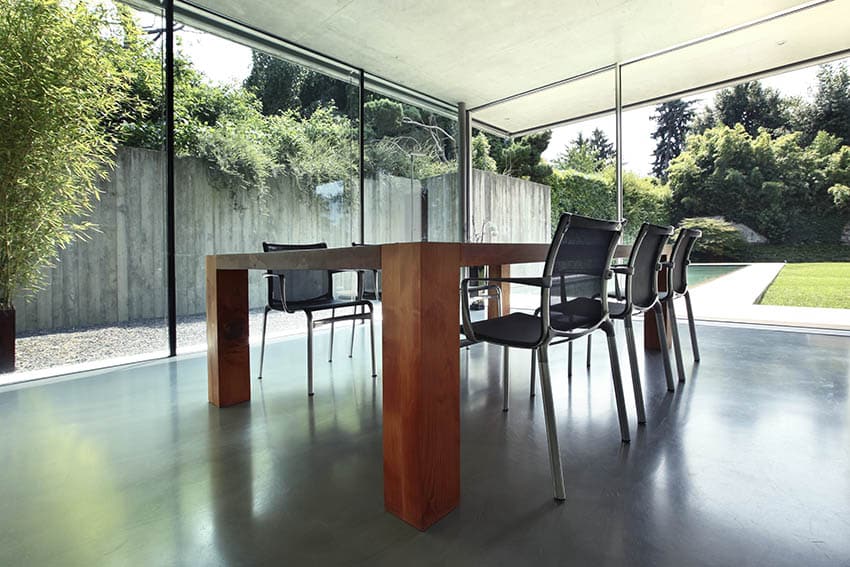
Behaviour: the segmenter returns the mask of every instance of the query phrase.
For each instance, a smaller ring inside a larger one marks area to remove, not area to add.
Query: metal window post
[[[616,128],[615,140],[616,150],[616,195],[617,219],[623,219],[624,211],[624,195],[622,173],[623,156],[622,137],[622,97],[621,66],[618,62],[615,69],[615,106]]]
[[[470,116],[465,103],[461,102],[458,105],[458,156],[459,198],[459,237],[462,242],[468,242],[470,238],[470,202],[472,167],[471,162],[471,123]]]
[[[165,0],[164,4],[165,16],[165,62],[166,136],[166,193],[165,197],[166,213],[166,269],[167,317],[169,356],[176,356],[177,350],[176,276],[175,211],[175,158],[174,81],[175,76],[174,63],[174,0]]]
[[[365,244],[365,172],[364,170],[365,162],[365,78],[364,71],[361,69],[359,72],[359,148],[358,156],[359,164],[359,190],[360,194],[359,213],[360,224],[359,235],[359,240],[361,244]]]

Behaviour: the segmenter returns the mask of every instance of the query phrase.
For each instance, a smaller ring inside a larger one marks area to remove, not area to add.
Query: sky
[[[191,58],[197,68],[214,83],[240,83],[249,74],[251,67],[251,49],[212,35],[186,28],[177,33],[183,52]],[[646,176],[651,172],[655,144],[651,136],[656,124],[652,118],[655,109],[654,105],[623,112],[623,153],[624,169]],[[615,136],[615,120],[613,115],[553,129],[552,139],[543,157],[550,161],[558,156],[579,133],[589,136],[594,128],[602,129],[613,143]],[[818,68],[814,66],[762,79],[762,84],[776,89],[786,96],[812,97]],[[696,101],[695,110],[700,111],[713,100],[715,90],[684,98]]]

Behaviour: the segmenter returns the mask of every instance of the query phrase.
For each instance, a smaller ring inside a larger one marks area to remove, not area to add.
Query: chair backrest
[[[332,275],[329,270],[269,270],[269,274],[284,275],[284,293],[287,306],[283,306],[282,299],[276,295],[273,278],[268,278],[268,305],[274,308],[281,309],[288,307],[296,307],[300,303],[333,299]],[[270,252],[319,249],[327,249],[327,244],[323,242],[312,244],[282,244],[262,242],[263,252]]]
[[[684,294],[687,290],[688,286],[687,277],[687,268],[690,262],[690,256],[697,239],[702,236],[702,231],[697,229],[681,228],[678,236],[675,242],[671,256],[671,261],[673,265],[670,279],[672,291],[678,294]]]
[[[543,275],[544,279],[549,278],[552,286],[548,298],[550,303],[555,304],[580,298],[592,299],[601,305],[600,322],[607,314],[607,283],[611,273],[610,266],[622,229],[623,222],[597,219],[566,213],[562,213],[546,258]]]
[[[643,223],[638,233],[627,264],[632,270],[632,274],[626,277],[626,297],[631,299],[631,305],[640,310],[646,310],[653,306],[658,298],[658,267],[664,248],[675,229],[671,226],[661,226],[648,223]]]

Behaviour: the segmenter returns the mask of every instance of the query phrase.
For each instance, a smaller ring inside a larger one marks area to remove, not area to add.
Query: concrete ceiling
[[[192,0],[200,6],[397,83],[453,104],[464,101],[469,109],[616,63],[624,63],[763,19],[768,20],[710,40],[623,66],[623,102],[635,103],[825,55],[850,48],[850,0],[804,3],[797,0],[714,0],[710,2],[662,0],[325,0]],[[601,111],[613,107],[613,72],[595,75],[475,112],[473,117],[512,132]],[[767,18],[809,4],[814,6],[772,19]]]

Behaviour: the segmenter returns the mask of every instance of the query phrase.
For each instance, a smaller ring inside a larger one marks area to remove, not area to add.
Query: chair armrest
[[[277,296],[280,297],[283,308],[287,312],[291,312],[287,307],[285,295],[285,274],[279,274],[267,273],[262,275],[264,279],[272,278],[273,289]]]
[[[461,285],[461,296],[462,308],[461,310],[463,331],[467,338],[473,342],[477,342],[471,321],[469,306],[469,302],[470,282],[480,280],[467,278],[462,280]],[[476,288],[480,286],[472,286]]]
[[[634,269],[631,267],[623,265],[617,265],[610,268],[615,274],[632,275],[634,274]]]

